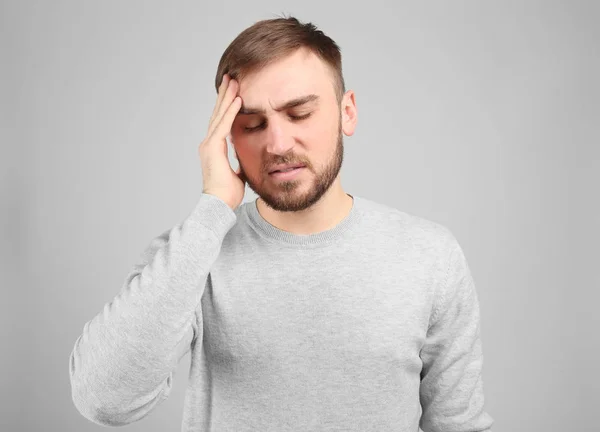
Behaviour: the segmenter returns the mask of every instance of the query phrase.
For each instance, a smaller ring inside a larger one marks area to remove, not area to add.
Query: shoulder
[[[391,241],[397,235],[396,241],[409,242],[412,247],[426,250],[443,258],[447,258],[458,245],[457,239],[449,227],[441,223],[413,213],[359,196],[361,203],[362,216],[365,222],[375,230],[384,231]]]

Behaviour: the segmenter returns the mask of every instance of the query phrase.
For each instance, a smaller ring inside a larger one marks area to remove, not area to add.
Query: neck
[[[319,201],[309,208],[302,211],[294,212],[278,212],[269,207],[259,198],[256,205],[260,215],[268,222],[277,228],[290,233],[301,235],[307,235],[317,233],[331,229],[347,217],[353,206],[353,198],[340,188],[332,188],[323,195]]]

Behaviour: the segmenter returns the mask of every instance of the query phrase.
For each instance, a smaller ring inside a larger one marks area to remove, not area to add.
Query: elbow
[[[122,426],[130,423],[127,418],[118,415],[99,404],[96,398],[90,392],[77,387],[72,382],[72,400],[75,407],[82,416],[93,423],[104,426]]]
[[[115,406],[110,406],[100,403],[96,397],[88,391],[77,390],[73,387],[72,394],[72,400],[78,412],[85,418],[90,421],[99,425],[113,427],[124,426],[139,421],[148,415],[161,401],[165,399],[165,393],[161,393],[155,398],[151,399],[148,403],[129,409],[125,406],[121,407]]]
[[[75,358],[74,353],[72,351],[69,362],[69,374],[71,389],[71,395],[72,401],[76,409],[83,417],[92,422],[99,425],[112,427],[123,426],[135,421],[131,417],[115,411],[117,410],[110,408],[97,397],[85,377],[81,375],[81,371],[75,368]]]
[[[121,397],[116,399],[112,396],[110,401],[103,400],[97,396],[91,386],[85,384],[85,380],[75,374],[71,374],[71,390],[73,403],[78,412],[85,418],[90,421],[99,425],[111,427],[124,426],[138,421],[142,419],[155,409],[155,407],[168,397],[170,391],[171,377],[166,380],[166,385],[156,389],[156,391],[150,394],[131,396],[125,399]]]
[[[128,425],[144,418],[159,404],[169,396],[172,384],[172,373],[160,385],[144,392],[138,389],[119,388],[111,387],[107,381],[108,377],[104,374],[91,373],[95,368],[88,365],[83,369],[81,360],[77,355],[77,351],[75,348],[71,353],[69,363],[69,373],[73,403],[80,414],[90,421],[99,425],[113,427]]]

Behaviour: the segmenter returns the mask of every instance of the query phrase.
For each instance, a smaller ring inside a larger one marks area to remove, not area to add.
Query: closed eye
[[[288,115],[293,120],[300,120],[308,118],[312,113],[307,113],[307,114],[299,116]]]
[[[262,123],[257,126],[249,128],[244,126],[243,130],[248,133],[256,131],[260,129],[264,129],[266,123]],[[313,113],[307,113],[307,114],[299,116],[289,115],[288,117],[293,121],[299,121],[305,119],[307,119]]]

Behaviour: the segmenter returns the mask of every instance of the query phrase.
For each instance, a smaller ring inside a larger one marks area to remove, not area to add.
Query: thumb
[[[235,170],[235,174],[239,177],[241,181],[245,183],[246,181],[246,179],[244,175],[241,171],[241,166],[237,166],[239,167]]]

